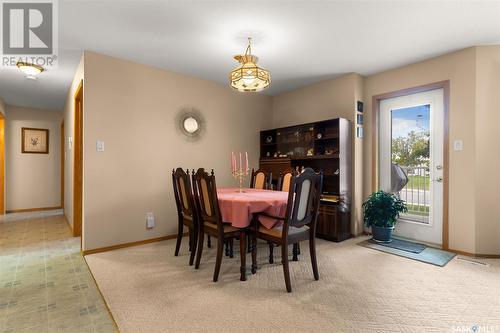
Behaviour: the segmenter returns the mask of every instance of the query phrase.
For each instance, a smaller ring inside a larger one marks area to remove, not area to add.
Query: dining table
[[[264,213],[270,216],[283,217],[286,211],[289,193],[284,191],[277,191],[261,189],[247,188],[243,188],[241,192],[239,188],[227,187],[217,189],[217,196],[222,219],[226,223],[228,223],[237,228],[248,228],[252,222],[254,213]],[[283,221],[266,216],[259,216],[259,221],[262,226],[268,229],[279,226]],[[241,253],[241,280],[246,280],[246,253]]]
[[[217,191],[218,200],[222,216],[222,220],[226,223],[230,223],[233,227],[244,228],[250,226],[252,219],[253,213],[265,213],[268,215],[283,217],[285,213],[288,199],[288,192],[282,191],[277,191],[261,189],[244,188],[241,193],[239,188],[219,188]],[[278,223],[278,220],[261,216],[259,220],[263,226],[269,229],[273,228]]]

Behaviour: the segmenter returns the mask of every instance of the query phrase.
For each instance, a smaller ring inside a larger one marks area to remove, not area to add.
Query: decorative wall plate
[[[177,114],[176,121],[176,125],[178,130],[190,141],[196,141],[200,139],[205,131],[206,125],[204,118],[201,113],[197,110],[193,108],[184,108]]]

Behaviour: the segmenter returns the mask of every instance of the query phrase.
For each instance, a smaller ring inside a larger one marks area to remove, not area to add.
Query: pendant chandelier
[[[262,90],[269,86],[271,82],[271,77],[269,72],[257,65],[258,59],[259,58],[251,54],[251,38],[248,38],[248,45],[244,55],[237,55],[233,57],[241,64],[230,73],[230,86],[242,92],[257,92]]]

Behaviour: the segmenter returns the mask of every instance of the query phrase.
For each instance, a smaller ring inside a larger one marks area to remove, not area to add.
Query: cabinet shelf
[[[320,209],[317,221],[316,236],[333,241],[341,241],[350,237],[350,226],[351,214],[350,210],[352,183],[351,177],[352,173],[352,142],[351,135],[353,124],[346,119],[336,118],[317,122],[267,130],[260,132],[260,168],[272,172],[273,184],[277,184],[280,173],[286,170],[308,167],[312,168],[317,172],[323,169],[323,194],[342,194],[343,199],[341,204],[325,197],[320,202]],[[296,155],[285,157],[271,157],[274,153],[285,154],[292,152]],[[306,153],[311,151],[319,155],[306,156]],[[319,132],[324,136],[319,139],[314,136]],[[274,138],[272,143],[265,142],[268,137]],[[334,154],[325,155],[324,151],[334,151]],[[338,174],[334,174],[338,170],[342,171]]]
[[[317,159],[318,160],[333,159],[337,159],[339,158],[339,154],[331,154],[329,155],[317,155],[311,156],[293,157],[290,159],[295,160],[313,160]]]
[[[332,140],[338,139],[340,137],[337,135],[331,135],[333,136],[329,136],[320,138],[315,138],[314,141],[319,142],[327,141]]]
[[[291,160],[289,161],[304,160],[319,160],[334,159],[338,159],[340,158],[339,154],[332,154],[330,155],[315,155],[311,156],[291,157],[275,157],[277,158],[269,157],[262,158],[259,160],[264,161],[284,161]]]

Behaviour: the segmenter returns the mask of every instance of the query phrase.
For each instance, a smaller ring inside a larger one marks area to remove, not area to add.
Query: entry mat
[[[443,267],[457,254],[446,251],[430,247],[425,245],[404,240],[396,238],[393,238],[392,242],[388,243],[378,243],[370,239],[362,241],[358,245],[380,251],[411,259],[431,264],[442,267]]]

